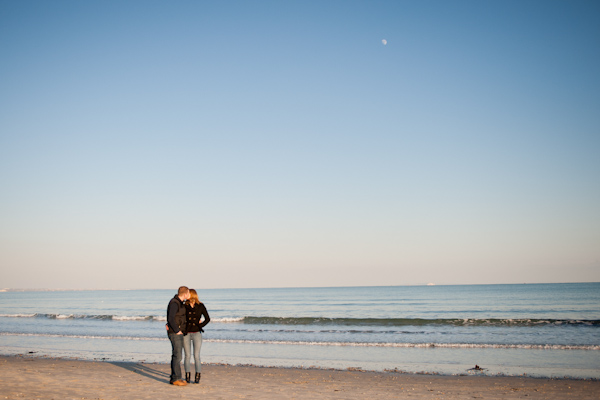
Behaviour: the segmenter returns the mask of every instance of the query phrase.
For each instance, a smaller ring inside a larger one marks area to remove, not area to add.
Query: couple
[[[179,386],[184,386],[190,383],[191,368],[190,364],[191,348],[193,343],[194,358],[195,366],[195,383],[199,383],[201,374],[200,350],[202,343],[202,337],[203,327],[210,322],[210,318],[204,304],[200,302],[196,291],[183,286],[178,289],[178,294],[169,302],[167,310],[167,321],[166,328],[172,347],[171,372],[170,383]],[[186,374],[186,381],[182,380],[181,367],[181,357],[182,347],[185,351],[185,358],[184,363]],[[200,321],[202,316],[204,316],[204,320]]]

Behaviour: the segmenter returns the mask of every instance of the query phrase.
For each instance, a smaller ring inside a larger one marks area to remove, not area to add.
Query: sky
[[[283,287],[580,282],[600,282],[600,1],[445,1],[28,1],[0,0],[0,288],[98,289]]]

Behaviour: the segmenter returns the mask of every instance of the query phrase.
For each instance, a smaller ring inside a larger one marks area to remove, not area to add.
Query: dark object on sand
[[[473,368],[467,370],[470,371],[481,371],[486,370],[486,368],[482,368],[478,365],[474,365],[476,366]]]

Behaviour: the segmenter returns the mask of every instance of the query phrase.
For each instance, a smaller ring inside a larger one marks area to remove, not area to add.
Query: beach
[[[422,399],[464,399],[468,398],[505,399],[597,399],[600,392],[600,380],[546,379],[524,377],[454,376],[406,374],[393,372],[344,371],[320,369],[273,368],[251,366],[203,365],[201,383],[181,387],[171,386],[169,382],[169,364],[144,363],[105,362],[22,356],[0,356],[0,399],[149,399],[166,398],[193,399],[201,398],[214,399],[361,399],[370,398],[393,399],[401,398]]]
[[[356,369],[378,372],[392,370],[415,374],[462,375],[477,364],[484,368],[484,375],[549,378],[600,379],[600,283],[581,284],[513,285],[475,285],[453,286],[249,289],[213,289],[200,292],[212,319],[203,332],[202,361],[207,364],[248,365],[291,368]],[[173,296],[172,290],[107,291],[17,291],[0,293],[0,355],[34,354],[38,357],[116,362],[163,363],[172,349],[165,332],[165,306]]]

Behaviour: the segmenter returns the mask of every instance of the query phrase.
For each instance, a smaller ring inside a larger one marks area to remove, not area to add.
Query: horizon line
[[[425,283],[397,285],[353,285],[331,286],[285,286],[263,287],[229,287],[207,288],[199,288],[196,290],[250,290],[254,289],[258,290],[269,289],[324,289],[347,288],[366,288],[389,287],[415,287],[424,286],[428,287],[443,286],[479,286],[512,285],[532,285],[555,284],[573,284],[600,283],[600,281],[581,281],[577,282],[533,282],[511,283],[465,283],[445,284]],[[176,288],[84,288],[80,289],[68,288],[1,288],[0,292],[11,292],[60,291],[130,291],[153,290],[176,290]]]

